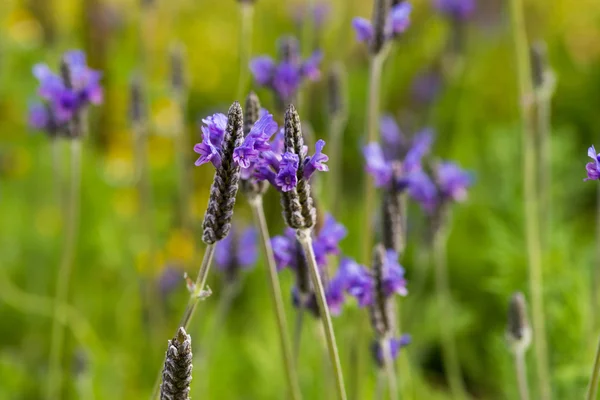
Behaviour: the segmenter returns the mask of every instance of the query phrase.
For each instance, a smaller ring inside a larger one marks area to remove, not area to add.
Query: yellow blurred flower
[[[186,264],[190,263],[193,261],[195,253],[195,247],[194,238],[191,232],[178,229],[172,231],[166,245],[166,253],[168,261],[177,261]]]
[[[20,8],[16,8],[7,16],[7,20],[3,24],[6,28],[5,34],[9,38],[20,45],[30,47],[38,46],[41,42],[43,34],[42,28],[40,24],[27,10]]]

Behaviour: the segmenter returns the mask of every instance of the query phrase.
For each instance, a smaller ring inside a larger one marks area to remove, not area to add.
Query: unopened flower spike
[[[390,0],[374,0],[373,17],[372,22],[364,18],[358,17],[353,19],[352,24],[355,31],[357,40],[369,44],[370,50],[372,54],[378,54],[384,47],[386,43],[406,31],[410,23],[410,16],[412,9],[411,3],[403,2],[391,5]]]
[[[211,158],[217,158],[218,162],[214,179],[211,188],[209,201],[203,224],[203,241],[208,244],[213,244],[227,236],[231,227],[231,220],[233,213],[240,176],[240,167],[234,162],[233,151],[243,143],[243,114],[241,106],[237,101],[230,107],[226,121],[226,127],[224,131],[220,148],[211,154]],[[203,135],[210,140],[210,129],[203,130]],[[221,135],[220,125],[215,133]]]
[[[185,400],[189,399],[190,384],[192,379],[193,359],[191,341],[191,337],[186,332],[184,328],[180,327],[176,335],[173,339],[168,341],[168,348],[166,354],[164,366],[162,373],[162,382],[160,388],[160,396],[161,400]]]
[[[527,313],[527,306],[525,298],[523,294],[519,292],[515,292],[511,297],[509,304],[507,316],[506,338],[510,347],[514,350],[525,350],[529,345],[531,341],[531,330]]]

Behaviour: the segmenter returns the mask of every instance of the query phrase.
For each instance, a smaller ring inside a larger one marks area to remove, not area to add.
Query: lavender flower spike
[[[588,150],[588,156],[594,160],[594,162],[586,163],[587,178],[584,179],[584,181],[593,180],[600,180],[600,152],[598,155],[593,144]]]
[[[230,230],[233,213],[240,176],[240,167],[234,162],[233,157],[234,149],[240,146],[243,140],[243,114],[241,106],[238,102],[234,102],[229,110],[227,120],[227,125],[219,153],[221,160],[220,166],[217,168],[212,186],[207,210],[205,214],[203,225],[203,241],[208,244],[213,244],[226,237]]]
[[[162,374],[162,382],[160,388],[160,396],[161,400],[189,400],[190,385],[192,378],[192,354],[191,339],[183,327],[180,327],[175,338],[168,341],[168,348]]]

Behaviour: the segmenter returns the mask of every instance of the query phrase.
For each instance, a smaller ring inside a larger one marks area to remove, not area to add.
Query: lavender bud
[[[306,157],[300,122],[300,118],[294,106],[290,104],[287,109],[285,115],[284,132],[285,152],[289,152],[298,155],[299,159],[299,166],[297,172],[298,182],[296,187],[289,191],[282,193],[282,204],[284,211],[284,217],[289,227],[296,229],[310,229],[315,225],[316,219],[316,213],[310,193],[310,186],[308,182],[304,177],[304,162]]]
[[[209,202],[205,215],[203,225],[203,241],[208,244],[213,244],[226,237],[231,228],[231,221],[237,193],[240,176],[240,167],[233,161],[233,153],[235,148],[240,146],[243,142],[243,114],[241,106],[237,101],[229,108],[227,127],[224,135],[220,152],[221,160],[221,166],[216,170],[214,179],[211,188]]]
[[[162,381],[160,389],[161,395],[161,400],[189,400],[190,385],[192,378],[192,358],[191,338],[186,332],[184,328],[180,327],[175,338],[169,340],[164,367],[162,373]]]
[[[506,333],[506,337],[510,345],[516,348],[526,349],[529,345],[531,340],[531,329],[528,321],[526,300],[524,296],[521,292],[517,292],[512,295],[509,303]]]
[[[531,57],[532,81],[533,79],[534,88],[538,89],[544,85],[545,81],[545,74],[548,67],[547,52],[547,48],[545,42],[537,42],[532,45],[530,51]]]
[[[254,92],[250,92],[247,97],[245,102],[244,119],[244,136],[248,135],[252,127],[259,118],[259,114],[261,109],[260,101],[258,97]],[[258,181],[255,179],[251,178],[249,179],[242,179],[240,183],[240,187],[243,193],[251,199],[264,194],[268,188],[268,181]]]
[[[391,6],[391,0],[374,0],[374,4],[372,20],[373,32],[373,37],[370,44],[371,48],[370,49],[373,54],[378,54],[382,49],[386,41],[386,35],[385,33],[387,20]]]
[[[182,45],[178,44],[171,49],[170,53],[171,81],[171,85],[172,89],[175,93],[180,95],[185,92],[186,88],[186,83],[184,63],[184,50]]]
[[[396,312],[394,302],[388,299],[385,294],[384,285],[384,270],[386,267],[386,251],[382,244],[378,244],[374,250],[372,271],[375,285],[375,298],[369,309],[370,313],[372,327],[379,337],[383,337],[394,332],[395,326]]]
[[[143,90],[141,80],[138,78],[136,78],[131,81],[130,86],[130,97],[129,112],[129,116],[131,123],[135,125],[140,124],[144,121],[146,116]]]
[[[347,114],[346,89],[346,72],[341,64],[337,63],[329,71],[327,80],[328,96],[328,111],[330,116],[334,117]]]
[[[401,254],[404,248],[404,241],[403,220],[401,198],[402,194],[390,189],[384,192],[382,202],[382,215],[381,219],[382,227],[382,241],[386,249],[391,249]]]

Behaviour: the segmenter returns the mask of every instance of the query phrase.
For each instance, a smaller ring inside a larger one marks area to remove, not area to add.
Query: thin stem
[[[53,177],[53,183],[54,199],[57,205],[59,210],[62,209],[63,195],[63,185],[61,163],[62,158],[61,155],[61,140],[54,136],[51,140],[52,173]]]
[[[586,400],[596,400],[597,396],[598,384],[600,380],[600,341],[599,341],[595,357],[592,373],[588,387],[587,392]]]
[[[252,210],[255,223],[259,232],[265,257],[267,262],[269,278],[269,286],[274,308],[278,328],[281,350],[287,379],[289,395],[291,399],[297,400],[302,398],[298,383],[297,373],[294,364],[294,359],[292,355],[292,348],[289,339],[284,305],[281,292],[273,251],[271,246],[270,237],[262,203],[262,198],[257,196],[250,203]]]
[[[524,349],[515,349],[514,354],[515,370],[519,392],[520,400],[529,400],[529,391],[527,377],[525,358],[525,354]]]
[[[377,400],[382,400],[384,395],[385,389],[385,374],[383,371],[379,370],[378,369],[376,381],[376,385],[374,399]]]
[[[449,283],[448,279],[446,247],[447,241],[444,230],[441,226],[434,236],[433,251],[435,270],[436,296],[437,296],[441,338],[444,366],[451,392],[454,398],[464,398],[466,393],[460,368],[453,329],[451,325],[453,318],[453,313],[451,307],[451,297]]]
[[[75,253],[79,219],[81,172],[81,139],[76,138],[71,140],[71,171],[69,192],[67,200],[66,217],[66,223],[65,242],[56,280],[56,298],[53,323],[52,325],[50,354],[46,396],[49,400],[61,397],[62,379],[62,373],[61,360],[63,355],[64,333],[64,328],[60,321],[65,319],[65,308],[60,306],[67,302],[71,276]]]
[[[185,121],[186,109],[186,96],[181,93],[174,96],[179,109],[179,114],[177,130],[174,140],[177,169],[178,186],[180,217],[181,226],[185,229],[190,229],[191,225],[191,220],[189,210],[189,203],[192,179],[189,178],[188,157],[189,152],[188,145],[188,134]]]
[[[536,367],[539,386],[540,398],[546,400],[551,399],[551,390],[548,367],[545,320],[543,304],[543,273],[541,261],[541,251],[539,217],[539,200],[536,188],[537,171],[535,138],[533,118],[531,104],[532,90],[531,73],[528,45],[524,21],[522,0],[510,0],[511,15],[516,61],[518,69],[519,100],[521,117],[523,144],[524,201],[527,249],[529,270],[529,281],[532,303],[533,335],[536,360]]]
[[[301,345],[302,332],[303,328],[303,324],[305,312],[303,307],[299,306],[296,311],[296,315],[294,327],[293,338],[293,359],[295,364],[297,364],[299,356]],[[303,302],[299,304],[304,304]]]
[[[366,127],[367,133],[367,143],[377,142],[379,137],[380,97],[380,92],[382,69],[388,51],[385,49],[371,58],[369,68],[369,75],[367,107],[367,123]],[[365,181],[365,216],[363,234],[363,261],[367,262],[372,248],[373,234],[371,225],[373,217],[375,197],[375,188],[373,180],[367,174]]]
[[[597,327],[597,322],[596,311],[598,307],[599,294],[598,294],[600,287],[600,185],[598,185],[597,192],[596,219],[596,264],[594,269],[593,267],[592,307],[591,308],[593,317],[592,326],[592,331],[595,331]]]
[[[312,245],[311,230],[299,229],[297,232],[297,238],[303,249],[307,261],[316,298],[318,303],[320,318],[323,324],[324,332],[327,342],[330,360],[332,364],[334,376],[335,376],[337,393],[339,400],[346,400],[347,397],[345,391],[343,375],[334,332],[330,314],[326,300],[324,288],[321,279],[319,270]]]
[[[252,3],[244,2],[240,2],[240,25],[241,27],[239,31],[240,36],[239,39],[239,54],[240,60],[238,85],[236,93],[236,99],[242,99],[246,90],[248,78],[249,64],[249,59],[251,52],[252,42],[253,18],[253,13],[254,7]]]
[[[543,217],[540,231],[545,232],[544,243],[547,247],[551,230],[551,106],[550,108],[551,92],[544,88],[537,89],[536,98],[536,105],[537,127],[539,139],[540,157],[540,189],[541,203],[540,212]]]
[[[384,364],[384,368],[388,385],[389,391],[389,400],[398,400],[398,387],[391,350],[390,337],[383,337],[380,341],[380,345],[382,352]]]

